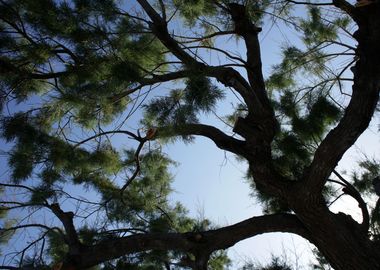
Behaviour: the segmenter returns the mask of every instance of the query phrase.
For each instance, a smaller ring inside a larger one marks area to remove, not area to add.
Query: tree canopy
[[[1,178],[0,238],[4,260],[0,269],[54,269],[59,270],[94,269],[110,270],[135,269],[225,269],[232,263],[225,250],[240,241],[263,233],[282,232],[297,234],[317,246],[321,270],[326,262],[338,270],[380,270],[380,204],[377,198],[380,167],[377,159],[363,159],[355,173],[344,175],[338,165],[342,157],[368,127],[377,110],[380,86],[380,2],[367,0],[357,2],[341,0],[324,1],[260,0],[117,0],[0,0],[0,51],[1,135],[7,147],[8,173]],[[198,135],[211,140],[220,151],[226,151],[247,165],[246,178],[264,213],[228,226],[219,226],[206,219],[192,219],[181,202],[170,201],[171,183],[176,180],[171,167],[177,163],[165,151],[165,145],[172,143],[193,143]],[[357,201],[362,217],[360,223],[347,214],[331,212],[330,206],[343,195],[348,195]],[[262,55],[261,44],[268,35],[279,45],[273,55],[280,56],[276,63]],[[288,265],[274,258],[271,264],[261,269],[291,269]],[[12,250],[8,244],[21,235],[27,240]],[[263,69],[267,62],[273,64],[269,72]],[[256,269],[254,265],[246,265],[242,269]],[[23,217],[15,220],[14,212]]]

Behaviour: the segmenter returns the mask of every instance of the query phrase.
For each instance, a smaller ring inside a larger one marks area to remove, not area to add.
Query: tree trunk
[[[369,239],[366,231],[355,221],[349,216],[342,213],[335,214],[331,212],[325,206],[317,207],[311,211],[301,212],[298,216],[314,237],[313,242],[335,270],[371,270],[380,269],[380,250],[378,245]]]
[[[360,225],[349,216],[342,213],[334,214],[327,207],[319,190],[315,186],[306,184],[302,189],[298,190],[298,194],[287,196],[289,203],[299,219],[310,232],[313,237],[312,241],[326,258],[335,270],[375,270],[380,269],[380,243],[371,240],[366,227]],[[358,42],[358,46],[356,51],[357,57],[356,65],[352,70],[354,74],[352,101],[346,113],[345,117],[348,123],[352,123],[356,114],[372,115],[378,99],[380,84],[380,2],[363,7],[355,9],[355,19],[358,24],[359,28],[354,35]],[[314,170],[330,173],[335,161],[330,164],[321,162]],[[338,145],[328,143],[325,152],[339,158],[344,154],[335,155]],[[356,121],[355,130],[363,130],[368,127],[369,119],[367,122],[361,121]],[[375,102],[367,106],[356,106],[363,100],[363,96],[370,97]],[[325,183],[314,178],[319,174],[310,175],[305,183]],[[342,137],[355,141],[357,137],[348,135]],[[349,112],[355,109],[355,113]]]

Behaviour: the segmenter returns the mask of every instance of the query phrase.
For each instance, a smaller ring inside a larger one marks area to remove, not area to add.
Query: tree
[[[366,204],[373,196],[372,181],[380,172],[378,161],[362,161],[362,170],[348,179],[339,173],[338,162],[369,125],[377,107],[380,85],[380,3],[376,1],[361,1],[355,5],[344,0],[323,1],[185,0],[130,1],[92,0],[54,1],[0,0],[1,57],[0,67],[3,113],[1,126],[3,139],[12,144],[9,154],[10,177],[1,183],[3,195],[1,240],[6,241],[14,235],[27,234],[32,237],[3,269],[155,269],[221,269],[230,262],[224,250],[244,239],[268,232],[292,232],[313,243],[334,269],[380,269],[378,206],[369,211]],[[195,220],[187,217],[183,205],[168,202],[172,177],[170,167],[174,162],[162,150],[162,145],[177,139],[190,143],[196,135],[206,137],[222,150],[232,153],[248,164],[247,176],[256,195],[262,202],[265,214],[228,226],[218,228],[207,220]],[[281,61],[264,77],[260,50],[262,31],[268,24],[293,33],[299,40],[283,44]],[[330,212],[329,205],[339,194],[337,188],[357,201],[362,213],[362,223],[345,214]],[[202,123],[203,116],[212,114],[222,101],[232,97],[235,111],[218,117],[226,123],[210,125]],[[221,44],[233,36],[244,56],[240,56]],[[76,201],[81,209],[85,208],[89,216],[80,216],[67,201]],[[117,135],[129,146],[125,150],[114,143]],[[30,217],[34,213],[51,218],[48,222]],[[24,214],[24,219],[12,220],[14,211]],[[90,197],[77,196],[78,191],[96,193]],[[132,115],[140,120],[130,120]]]
[[[291,267],[286,264],[288,263],[284,262],[281,258],[276,257],[272,257],[270,264],[269,264],[266,266],[257,266],[253,263],[248,263],[244,265],[241,269],[242,270],[291,270]]]

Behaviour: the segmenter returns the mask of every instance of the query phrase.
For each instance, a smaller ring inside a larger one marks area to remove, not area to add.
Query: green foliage
[[[297,102],[293,93],[289,91],[285,91],[276,105],[275,103],[275,108],[286,117],[286,122],[276,136],[272,144],[272,162],[273,166],[279,174],[289,181],[297,181],[302,180],[304,171],[311,163],[313,151],[323,137],[330,126],[336,122],[340,117],[340,109],[337,107],[325,97],[320,95],[312,96],[306,101]],[[272,213],[285,212],[289,211],[288,205],[282,201],[266,194],[258,189],[255,184],[250,182],[254,190],[253,195],[257,200],[263,204],[265,213]],[[327,187],[323,192],[327,200],[331,195],[331,189]]]
[[[62,182],[69,178],[76,184],[83,183],[97,188],[109,182],[108,177],[118,172],[122,166],[122,161],[117,151],[108,145],[100,145],[96,151],[90,152],[82,148],[76,148],[60,139],[56,137],[52,136],[37,128],[35,120],[32,116],[25,114],[19,114],[14,117],[3,119],[3,137],[9,141],[17,141],[16,146],[10,154],[9,163],[12,169],[12,178],[13,182],[18,183],[27,179],[32,176],[34,169],[38,164],[43,164],[39,169],[39,175],[42,182],[40,186],[36,188],[34,193],[31,198],[31,202],[39,203],[43,200],[55,196],[55,192],[52,186],[57,182]]]
[[[254,184],[251,184],[251,187],[255,188],[255,192],[252,194],[261,204],[263,208],[262,211],[266,214],[282,213],[290,211],[289,207],[286,202],[272,196],[270,196],[266,193],[258,189],[257,188]]]
[[[213,270],[222,270],[226,269],[226,267],[230,266],[232,261],[229,258],[226,251],[222,250],[218,251],[217,251],[212,254],[211,253],[210,259],[208,265],[208,269]]]
[[[328,22],[322,17],[321,12],[319,8],[314,6],[308,6],[308,18],[304,20],[301,20],[301,27],[304,32],[304,38],[303,36],[304,41],[307,45],[316,44],[323,42],[327,40],[333,40],[337,38],[337,28],[338,24],[335,22]],[[345,24],[344,19],[338,19],[338,22]]]
[[[357,190],[361,192],[362,193],[369,195],[374,193],[372,182],[372,180],[376,177],[380,175],[380,163],[378,160],[374,159],[367,158],[359,162],[359,169],[358,171],[354,171],[352,176],[353,184]]]
[[[292,270],[292,268],[282,259],[278,257],[272,256],[271,261],[271,262],[264,266],[258,264],[252,263],[248,263],[241,268],[239,269],[242,270]]]
[[[308,110],[308,114],[304,117],[299,117],[295,116],[292,121],[293,131],[300,136],[303,141],[310,141],[314,135],[315,138],[321,138],[329,125],[330,125],[340,118],[340,111],[338,107],[329,101],[323,96],[317,98],[310,106]]]
[[[224,96],[222,91],[215,86],[211,84],[210,80],[208,78],[201,76],[191,76],[186,82],[186,87],[184,90],[184,102],[193,108],[195,112],[200,111],[205,112],[209,112],[215,108],[216,102]]]
[[[173,125],[181,123],[197,122],[197,119],[191,107],[183,103],[183,93],[180,89],[171,91],[169,96],[153,100],[146,108],[146,116],[147,122],[156,123],[159,125],[163,125],[169,123],[173,123]]]
[[[65,242],[62,235],[59,232],[51,230],[47,235],[49,243],[49,247],[48,254],[51,259],[52,259],[54,265],[54,263],[62,262],[68,250],[68,247]]]
[[[152,151],[140,156],[140,171],[138,176],[133,180],[125,191],[121,193],[118,187],[110,183],[109,185],[97,185],[98,190],[102,195],[104,201],[109,201],[107,205],[108,209],[108,217],[110,221],[120,221],[129,222],[139,227],[141,222],[145,226],[150,226],[149,224],[145,224],[135,216],[136,213],[149,216],[149,219],[156,220],[163,214],[159,212],[159,208],[170,211],[182,211],[179,208],[171,210],[166,203],[165,199],[171,190],[170,185],[172,177],[169,172],[169,168],[173,163],[170,159],[158,151]],[[125,160],[126,168],[132,175],[136,169],[134,151],[127,151]],[[129,181],[127,179],[123,181]]]
[[[271,3],[271,1],[269,0],[265,0],[261,1],[246,1],[246,6],[247,12],[252,21],[256,23],[257,24],[261,24],[265,14]]]
[[[12,230],[12,228],[16,223],[17,221],[13,219],[7,219],[2,222],[0,229],[0,246],[5,246],[9,241],[15,233],[15,230]],[[0,209],[2,215],[1,219],[2,218],[3,220],[7,212],[6,210]],[[2,255],[3,254],[2,249],[2,247],[1,247],[0,251],[0,255]]]
[[[197,113],[202,112],[206,113],[212,111],[215,107],[217,101],[223,97],[223,92],[215,86],[211,84],[210,79],[202,76],[192,76],[185,82],[186,86],[184,90],[172,90],[169,96],[153,100],[150,104],[146,106],[146,120],[157,125],[174,125],[172,126],[180,125],[184,123],[191,123],[198,122],[197,117]]]
[[[370,198],[371,200],[377,203],[370,205],[370,232],[371,238],[378,241],[380,238],[380,201],[377,194],[375,192],[373,184],[373,180],[380,175],[380,163],[377,159],[365,157],[363,160],[358,163],[359,169],[353,171],[351,178],[353,186],[362,194]]]
[[[78,234],[82,244],[87,245],[94,245],[100,238],[101,240],[101,235],[97,229],[93,228],[89,228],[88,226],[81,227],[79,231],[78,229]]]
[[[179,10],[180,18],[185,20],[188,25],[193,27],[198,26],[202,28],[207,32],[207,28],[214,24],[205,23],[201,18],[206,17],[210,19],[227,28],[232,27],[229,23],[229,15],[223,10],[219,10],[217,6],[223,5],[227,7],[232,1],[222,0],[217,2],[209,0],[173,0],[173,5],[172,9]],[[248,16],[255,24],[259,25],[263,22],[264,16],[269,7],[270,7],[271,1],[267,0],[262,1],[234,1],[240,4],[244,4],[245,5]]]
[[[56,197],[56,195],[55,191],[52,186],[47,183],[47,184],[44,183],[34,189],[31,196],[30,201],[31,204],[42,204],[46,202],[49,198]]]
[[[0,205],[0,220],[4,219],[6,217],[8,213],[8,209],[2,205]],[[0,187],[0,195],[4,196],[4,189]]]
[[[300,177],[303,169],[310,161],[310,153],[298,136],[293,133],[287,132],[283,132],[276,140],[275,144],[275,148],[277,151],[276,155],[274,158],[274,164],[278,170],[286,176],[291,179],[297,179],[297,177]]]
[[[326,59],[328,58],[325,53],[321,50],[308,48],[308,49],[304,51],[294,46],[285,46],[282,50],[282,62],[279,64],[273,66],[271,74],[267,80],[267,85],[270,90],[288,90],[297,85],[298,77],[297,75],[305,75],[313,77],[320,77],[324,76]]]
[[[129,96],[121,94],[146,74],[142,71],[154,68],[164,61],[163,45],[150,34],[131,33],[138,29],[142,32],[139,22],[115,15],[119,12],[115,1],[75,1],[70,4],[63,1],[14,1],[2,5],[0,15],[8,20],[11,26],[18,24],[18,20],[22,19],[30,31],[26,33],[23,29],[19,28],[16,34],[21,37],[16,38],[6,32],[0,36],[5,41],[0,44],[1,51],[12,53],[2,53],[0,59],[5,68],[1,70],[0,77],[2,82],[0,86],[3,93],[12,92],[18,101],[22,101],[34,94],[42,94],[54,89],[59,93],[54,96],[59,99],[50,108],[51,114],[57,114],[52,110],[58,110],[66,114],[70,112],[74,114],[77,122],[89,128],[99,122],[108,124],[122,113],[129,103]],[[49,80],[50,73],[55,78],[54,85]],[[160,65],[159,70],[164,70],[166,65]],[[118,35],[110,35],[110,32],[118,32]],[[9,30],[8,26],[4,24],[4,30]],[[35,39],[35,35],[42,38]]]
[[[302,33],[301,39],[304,46],[285,45],[282,50],[282,62],[273,66],[273,69],[267,81],[268,90],[288,90],[299,86],[300,79],[299,75],[310,78],[314,78],[319,81],[328,80],[320,84],[318,88],[312,90],[320,92],[323,88],[327,89],[331,86],[328,82],[329,75],[332,71],[326,69],[326,63],[332,59],[336,55],[325,49],[328,44],[337,40],[339,28],[346,32],[351,22],[350,17],[346,16],[331,18],[323,18],[320,7],[312,6],[308,6],[308,12],[307,17],[299,20],[299,26]],[[331,74],[333,79],[334,74]]]
[[[207,0],[173,0],[174,9],[175,8],[179,10],[181,15],[186,21],[188,24],[193,25],[197,19],[201,16],[211,16],[215,14],[215,7],[212,2],[213,1]]]
[[[310,162],[312,150],[312,146],[318,143],[324,135],[329,126],[336,122],[340,116],[340,110],[324,96],[313,97],[306,102],[306,109],[300,110],[301,105],[295,101],[294,95],[290,92],[285,92],[279,101],[278,108],[284,115],[288,117],[290,126],[289,130],[282,130],[275,139],[273,147],[274,159],[274,166],[285,176],[291,179],[299,179],[303,170]],[[303,116],[300,116],[302,112]]]

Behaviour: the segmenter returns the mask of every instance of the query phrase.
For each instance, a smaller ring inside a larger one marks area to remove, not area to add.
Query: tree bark
[[[312,236],[312,242],[326,258],[331,265],[336,270],[367,270],[380,269],[380,251],[379,246],[368,238],[367,231],[363,231],[362,226],[355,221],[349,216],[343,213],[333,214],[322,202],[319,204],[308,204],[304,202],[298,202],[294,208],[299,219],[309,231]]]
[[[79,255],[74,258],[69,256],[67,257],[65,262],[60,270],[77,270],[86,268],[97,265],[100,263],[114,259],[124,255],[136,253],[149,250],[173,250],[193,253],[199,260],[200,266],[209,257],[206,257],[214,251],[228,248],[240,241],[261,234],[271,232],[288,232],[297,234],[307,239],[311,240],[307,231],[295,215],[289,214],[275,214],[270,215],[255,217],[246,220],[233,225],[224,227],[219,229],[202,232],[180,233],[162,233],[140,234],[105,240],[93,246],[84,246]]]
[[[345,152],[356,140],[368,126],[378,102],[380,86],[380,53],[379,49],[380,41],[380,4],[376,3],[364,7],[356,8],[355,19],[358,24],[359,28],[354,35],[358,42],[357,53],[357,63],[353,69],[354,79],[352,98],[343,118],[337,127],[330,132],[317,151],[310,172],[309,177],[299,195],[308,197],[307,202],[301,200],[294,209],[301,221],[314,237],[314,243],[336,270],[365,270],[380,269],[380,248],[379,244],[369,239],[368,232],[363,230],[361,226],[350,217],[342,213],[334,214],[329,211],[322,200],[313,194],[319,194],[325,182],[327,177]]]
[[[283,189],[281,193],[301,222],[310,233],[313,242],[335,270],[369,270],[380,269],[380,245],[369,237],[367,229],[363,230],[364,226],[356,222],[349,216],[342,213],[334,214],[328,209],[322,196],[321,191],[328,178],[345,152],[349,149],[368,126],[374,113],[379,98],[380,82],[380,2],[355,9],[355,20],[358,24],[359,28],[354,35],[358,42],[357,53],[357,62],[352,70],[354,74],[354,83],[352,89],[352,97],[343,117],[337,127],[328,134],[317,150],[312,163],[305,173],[305,178],[300,180],[293,186]],[[268,151],[252,157],[251,167],[256,183],[268,183],[269,188],[274,186],[267,179],[270,174],[270,156]],[[266,190],[271,191],[268,187]]]

